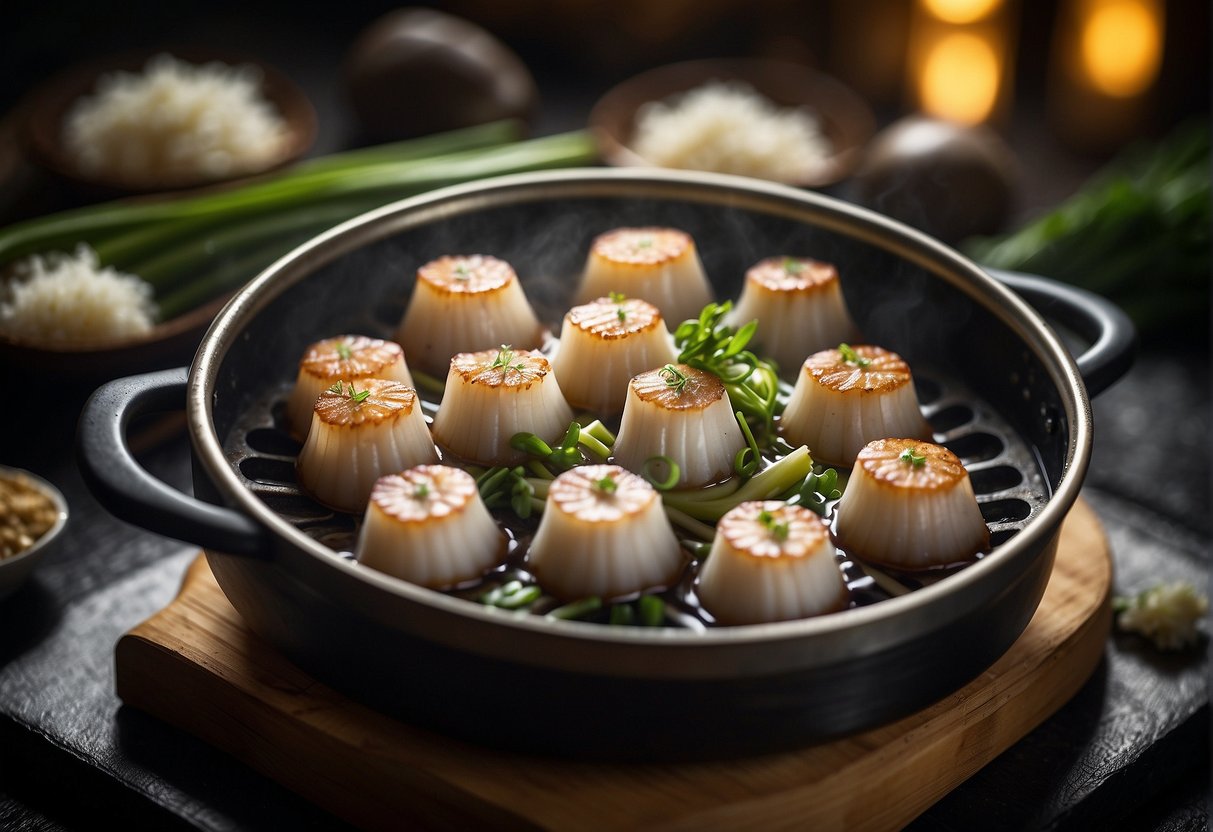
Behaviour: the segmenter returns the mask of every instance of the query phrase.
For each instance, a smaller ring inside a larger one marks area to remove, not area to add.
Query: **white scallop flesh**
[[[616,465],[585,465],[562,473],[552,482],[543,514],[529,549],[527,565],[545,591],[562,600],[573,600],[591,596],[612,599],[669,587],[677,581],[684,567],[684,556],[656,491],[642,478]]]
[[[318,398],[314,408],[312,426],[296,462],[300,486],[319,502],[341,511],[356,513],[363,512],[376,481],[382,476],[421,464],[438,462],[439,457],[414,389],[395,381],[376,379],[367,379],[357,385],[358,392],[369,391],[368,397],[350,396],[348,383],[340,393],[328,388]]]
[[[892,438],[873,441],[860,452],[844,494],[836,507],[835,537],[838,545],[859,560],[909,570],[929,568],[968,561],[989,548],[989,533],[965,467],[952,452],[941,446],[911,438]]]
[[[735,456],[746,444],[726,391],[717,376],[683,365],[674,365],[688,380],[680,390],[671,385],[669,380],[677,378],[659,368],[640,374],[631,381],[614,450],[613,461],[634,472],[643,473],[647,460],[665,455],[677,463],[681,472],[675,487],[700,487],[732,476]]]
[[[736,506],[720,519],[709,555],[700,572],[696,591],[702,606],[721,624],[732,625],[765,623],[804,618],[841,610],[847,605],[847,592],[827,526],[815,512],[779,501],[749,501]]]
[[[408,307],[396,332],[396,338],[414,365],[434,375],[442,375],[454,354],[489,349],[504,343],[521,348],[539,347],[542,337],[542,327],[513,269],[508,263],[488,255],[444,256],[420,268]]]
[[[576,407],[609,416],[618,414],[624,407],[630,380],[639,373],[675,361],[676,355],[671,337],[657,308],[640,298],[613,299],[604,297],[572,309],[564,317],[558,349],[550,362],[566,399]]]
[[[397,343],[359,335],[340,335],[310,344],[300,361],[296,382],[288,399],[286,413],[288,432],[299,441],[303,441],[310,428],[314,406],[321,393],[338,381],[349,382],[372,378],[392,380],[414,388],[402,348]]]
[[[847,309],[836,270],[833,265],[805,258],[776,257],[763,260],[749,270],[740,297],[726,319],[729,324],[738,328],[755,319],[759,322],[749,348],[757,354],[775,361],[781,374],[789,379],[796,374],[806,358],[813,353],[857,339],[858,331]]]
[[[713,301],[713,293],[692,237],[682,231],[670,228],[620,228],[598,236],[594,241],[588,254],[575,302],[583,304],[615,292],[645,300],[655,305],[672,328],[685,320],[698,317],[703,307]]]
[[[930,439],[932,435],[931,428],[922,415],[909,368],[899,356],[880,347],[861,345],[853,347],[855,354],[868,364],[863,366],[847,360],[838,349],[820,351],[806,359],[779,422],[780,432],[794,445],[807,444],[815,460],[832,465],[851,465],[862,448],[875,439],[896,436]]]
[[[525,460],[526,454],[510,447],[510,439],[518,432],[533,433],[550,444],[563,437],[575,417],[546,358],[536,351],[495,349],[472,353],[459,353],[451,360],[443,400],[433,424],[433,435],[440,445],[465,460],[488,465],[509,464]]]
[[[422,465],[380,478],[372,489],[355,550],[356,559],[363,565],[412,583],[435,589],[446,589],[477,579],[487,570],[502,562],[507,552],[507,540],[481,499],[473,477],[461,469],[440,465]]]

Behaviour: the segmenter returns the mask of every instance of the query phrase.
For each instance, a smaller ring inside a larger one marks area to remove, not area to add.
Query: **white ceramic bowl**
[[[22,469],[0,466],[0,477],[15,478],[19,475],[23,476],[38,489],[51,499],[57,509],[58,517],[52,526],[28,548],[18,554],[11,557],[0,559],[0,600],[14,593],[27,579],[37,564],[56,543],[66,525],[68,517],[68,506],[63,494],[53,485],[42,477]]]

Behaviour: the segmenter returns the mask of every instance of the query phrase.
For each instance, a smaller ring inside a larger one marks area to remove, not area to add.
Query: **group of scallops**
[[[553,480],[525,562],[545,591],[558,599],[624,599],[677,584],[687,561],[656,491],[642,473],[654,458],[677,461],[677,488],[700,488],[731,476],[735,455],[747,445],[722,381],[714,375],[679,363],[666,321],[694,318],[714,297],[691,236],[672,228],[621,228],[596,237],[551,359],[538,350],[545,333],[511,265],[490,255],[443,256],[422,266],[394,342],[347,334],[313,344],[303,357],[287,409],[287,428],[303,445],[297,464],[300,485],[320,503],[363,517],[355,554],[361,564],[439,591],[472,583],[506,559],[507,538],[480,498],[474,478],[453,460],[486,466],[515,464],[526,457],[509,442],[520,431],[556,444],[574,418],[574,409],[621,421],[610,464],[577,466]],[[989,548],[988,532],[964,466],[948,449],[931,443],[931,430],[921,414],[909,369],[900,356],[876,346],[847,346],[856,336],[834,266],[805,258],[777,257],[752,266],[730,320],[736,325],[758,320],[753,349],[783,367],[800,367],[778,429],[790,445],[807,445],[816,461],[853,469],[832,530],[809,509],[776,501],[743,502],[722,518],[694,589],[702,606],[720,624],[747,624],[801,618],[844,609],[849,601],[834,545],[869,563],[910,570],[961,562]],[[446,378],[445,393],[431,426],[424,416],[404,354],[418,371]]]

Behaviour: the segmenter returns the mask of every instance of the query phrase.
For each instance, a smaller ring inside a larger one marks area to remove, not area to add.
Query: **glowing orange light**
[[[922,109],[929,114],[967,124],[980,123],[990,116],[998,96],[1000,80],[1000,60],[993,47],[983,38],[967,33],[950,33],[941,37],[927,48],[919,78],[919,97]]]
[[[921,0],[923,7],[931,14],[938,19],[949,23],[958,24],[970,23],[983,19],[999,8],[1003,0]]]
[[[1162,29],[1158,4],[1149,0],[1106,0],[1092,5],[1082,24],[1081,39],[1082,68],[1092,86],[1104,94],[1115,97],[1131,97],[1139,94],[1151,85],[1158,74],[1162,49]]]

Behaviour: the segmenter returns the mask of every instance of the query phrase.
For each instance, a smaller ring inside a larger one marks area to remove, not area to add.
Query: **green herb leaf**
[[[429,496],[430,492],[429,486],[424,482],[422,483],[418,483],[415,488],[412,495],[414,499],[423,500]]]
[[[785,272],[790,275],[798,275],[804,270],[804,264],[795,258],[789,257],[785,257],[782,264],[782,267]]]
[[[668,387],[672,388],[680,396],[688,382],[688,376],[672,364],[666,364],[660,369],[659,373]]]
[[[911,448],[905,448],[899,456],[899,460],[916,468],[924,466],[926,461],[925,455],[920,454]]]
[[[338,395],[342,394],[344,389],[341,380],[331,385],[328,389],[327,387],[327,392],[333,393]]]
[[[617,491],[618,485],[614,478],[609,474],[593,482],[596,488],[606,494],[613,494]]]
[[[340,359],[344,361],[349,361],[352,357],[352,352],[348,344],[344,342],[338,342],[335,347],[337,353]]]
[[[861,356],[849,345],[845,343],[840,343],[838,347],[839,352],[846,363],[852,364],[860,368],[866,368],[871,364],[871,360]]]
[[[780,541],[787,540],[789,533],[789,523],[778,521],[772,513],[766,510],[762,510],[759,514],[757,518],[760,524],[764,526],[773,538]]]

